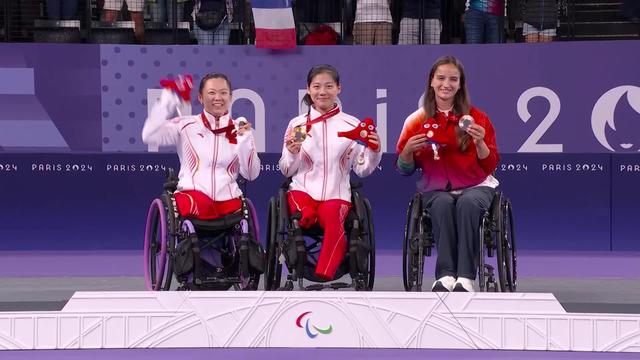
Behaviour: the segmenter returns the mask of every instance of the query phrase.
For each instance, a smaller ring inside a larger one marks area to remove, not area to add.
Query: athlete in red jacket
[[[419,167],[423,170],[416,187],[423,195],[423,202],[432,217],[433,232],[437,247],[436,280],[432,287],[432,291],[473,291],[473,283],[477,271],[476,260],[479,249],[479,224],[482,213],[490,206],[498,181],[492,176],[499,159],[494,128],[489,119],[483,112],[470,105],[463,67],[459,60],[449,55],[437,60],[430,73],[423,107],[407,117],[397,145],[398,158],[397,167],[401,174],[410,175]],[[432,147],[427,145],[429,140],[423,129],[425,124],[435,124],[440,132],[439,156],[435,156]],[[467,127],[461,120],[463,115],[471,115],[473,123]]]

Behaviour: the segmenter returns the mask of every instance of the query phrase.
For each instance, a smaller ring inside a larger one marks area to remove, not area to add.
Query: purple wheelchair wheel
[[[144,240],[144,267],[145,285],[148,290],[156,291],[162,289],[165,276],[172,277],[171,273],[165,275],[165,269],[167,261],[167,236],[168,234],[166,209],[161,199],[154,199],[151,204],[147,216]]]

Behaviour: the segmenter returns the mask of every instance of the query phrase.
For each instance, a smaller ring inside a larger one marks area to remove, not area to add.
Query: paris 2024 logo
[[[640,115],[640,87],[634,86],[626,85],[614,88],[608,91],[599,98],[593,109],[591,119],[591,124],[594,135],[601,145],[611,151],[634,152],[640,151],[640,138],[638,130],[638,122],[631,119]],[[634,115],[631,110],[635,111]]]

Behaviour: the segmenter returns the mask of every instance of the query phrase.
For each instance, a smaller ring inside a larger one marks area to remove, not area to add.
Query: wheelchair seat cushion
[[[238,198],[222,201],[213,201],[208,195],[196,190],[183,190],[174,193],[179,215],[185,217],[206,220],[217,219],[233,213],[239,210],[242,206],[242,201]]]
[[[221,218],[205,220],[187,217],[186,219],[190,220],[194,226],[197,230],[212,231],[218,231],[227,229],[239,223],[244,217],[241,211],[237,211],[237,212],[227,215]]]

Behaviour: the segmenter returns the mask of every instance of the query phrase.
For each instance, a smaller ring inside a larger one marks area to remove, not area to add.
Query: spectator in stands
[[[523,35],[526,42],[551,42],[556,35],[556,31],[558,19],[558,4],[557,0],[523,0],[523,17]]]
[[[143,11],[144,0],[104,0],[104,11],[102,17],[102,21],[113,23],[117,20],[118,15],[124,3],[126,2],[130,17],[134,24],[134,30],[136,39],[141,45],[144,41],[144,19],[142,9]]]
[[[466,11],[463,18],[466,36],[466,43],[474,44],[483,43],[499,43],[503,41],[505,0],[467,0],[466,5]]]
[[[400,31],[398,44],[439,44],[442,26],[440,18],[441,11],[440,4],[440,0],[402,0],[402,18],[400,24]],[[422,30],[422,37],[419,31]]]
[[[178,22],[184,21],[184,12],[185,4],[188,0],[145,0],[150,3],[150,9],[152,20],[155,22],[173,24],[173,2],[176,1],[176,15]]]
[[[224,45],[229,43],[232,26],[235,23],[246,24],[250,18],[251,5],[249,0],[190,0],[194,3],[192,15],[193,21],[193,33],[199,45]]]
[[[359,45],[388,45],[392,44],[392,31],[393,23],[390,8],[391,0],[356,0],[356,11],[353,32],[354,40],[354,44]]]
[[[46,7],[48,19],[53,20],[70,20],[75,17],[78,5],[78,0],[46,0]]]
[[[294,0],[292,5],[297,32],[298,40],[306,44],[307,34],[315,33],[312,37],[311,44],[318,44],[318,32],[326,35],[320,37],[325,39],[319,42],[324,43],[330,42],[328,34],[325,27],[319,28],[320,25],[324,24],[336,30],[345,30],[338,25],[343,21],[342,14],[343,7],[342,0]],[[338,44],[342,40],[338,38],[337,40]],[[351,15],[348,11],[345,15]],[[340,32],[339,37],[344,35]],[[345,22],[350,23],[350,21]]]

